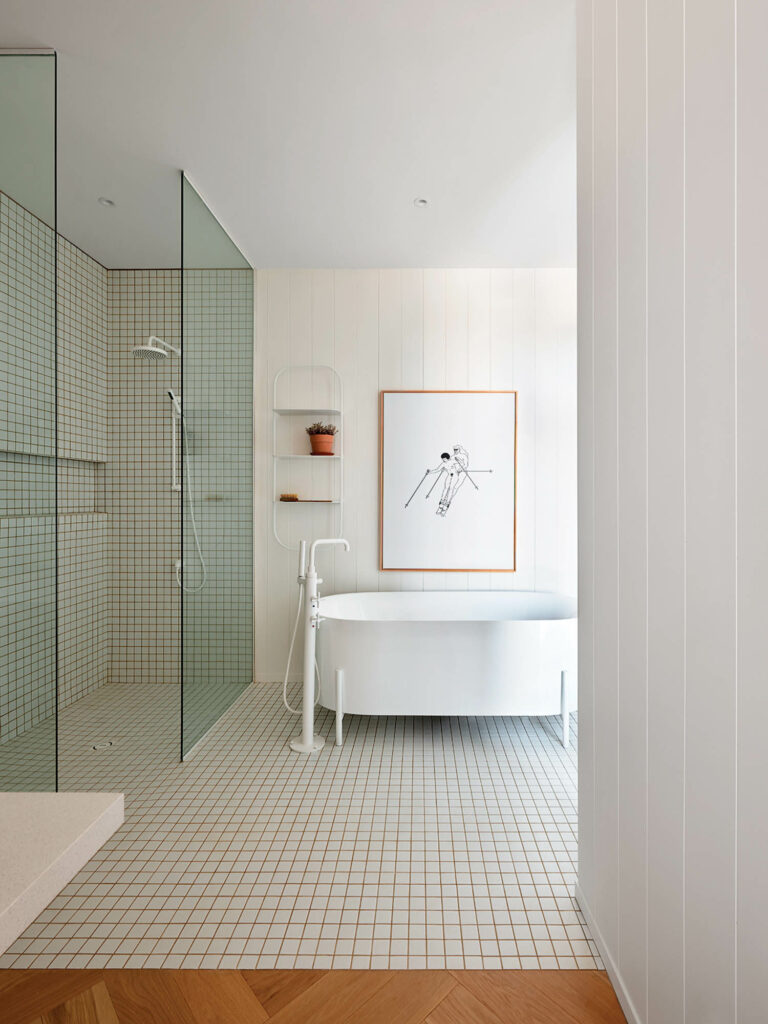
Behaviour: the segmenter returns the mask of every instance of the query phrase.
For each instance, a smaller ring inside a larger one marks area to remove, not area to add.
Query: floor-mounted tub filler
[[[342,545],[348,552],[351,545],[343,538],[321,538],[313,541],[309,547],[309,559],[307,563],[307,541],[301,541],[299,551],[299,567],[297,581],[300,587],[300,595],[295,624],[291,641],[283,688],[283,699],[288,710],[294,711],[287,702],[287,682],[296,634],[303,606],[304,616],[304,649],[302,703],[302,731],[300,736],[290,741],[290,747],[297,752],[310,753],[321,749],[325,742],[324,738],[314,733],[315,677],[317,666],[316,651],[318,627],[321,620],[319,612],[319,585],[323,581],[317,576],[315,554],[317,547],[328,545]]]
[[[293,749],[306,754],[323,748],[324,738],[314,735],[314,707],[317,702],[336,713],[336,744],[342,744],[344,713],[384,716],[561,716],[563,745],[569,744],[569,713],[576,708],[577,626],[575,599],[555,593],[534,591],[388,592],[343,594],[321,598],[315,562],[316,547],[327,544],[349,545],[344,539],[321,539],[310,544],[308,564],[306,542],[301,542],[298,580],[301,590],[288,665],[303,607],[304,651],[301,736],[289,742]],[[315,673],[319,692],[315,696]]]

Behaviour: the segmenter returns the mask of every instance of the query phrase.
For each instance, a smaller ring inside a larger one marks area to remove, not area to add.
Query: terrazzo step
[[[124,799],[121,793],[72,793],[30,792],[26,793],[0,793],[0,954],[4,952],[124,822]]]

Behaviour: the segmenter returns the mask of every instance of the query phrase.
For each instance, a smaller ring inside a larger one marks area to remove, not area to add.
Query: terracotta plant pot
[[[334,451],[334,441],[335,435],[331,434],[311,434],[309,437],[311,445],[311,455],[333,455]]]

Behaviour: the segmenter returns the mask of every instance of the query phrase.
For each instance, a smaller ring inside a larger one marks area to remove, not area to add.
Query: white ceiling
[[[174,266],[179,264],[177,170],[183,167],[254,266],[352,267],[391,266],[563,266],[575,264],[575,0],[3,0],[0,10],[0,47],[54,47],[59,53],[59,227],[63,234],[110,267]],[[99,195],[114,199],[113,210],[98,205]],[[429,198],[425,211],[413,207],[416,196]]]

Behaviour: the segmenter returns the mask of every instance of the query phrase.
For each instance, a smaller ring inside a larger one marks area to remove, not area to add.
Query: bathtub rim
[[[407,590],[387,591],[349,591],[320,597],[319,613],[322,618],[333,622],[393,624],[445,623],[480,625],[486,623],[542,623],[571,622],[578,618],[577,598],[559,591],[539,590],[488,590],[478,591],[456,590],[417,591]],[[340,614],[334,606],[349,598],[349,604],[370,597],[374,602],[389,601],[402,595],[407,595],[418,600],[433,598],[441,599],[445,596],[459,596],[470,600],[473,595],[490,595],[496,597],[519,597],[521,602],[526,596],[538,599],[548,599],[561,603],[562,614],[554,614],[519,617],[487,614],[481,617],[448,617],[434,613],[408,617],[379,616],[365,617],[361,615]]]

